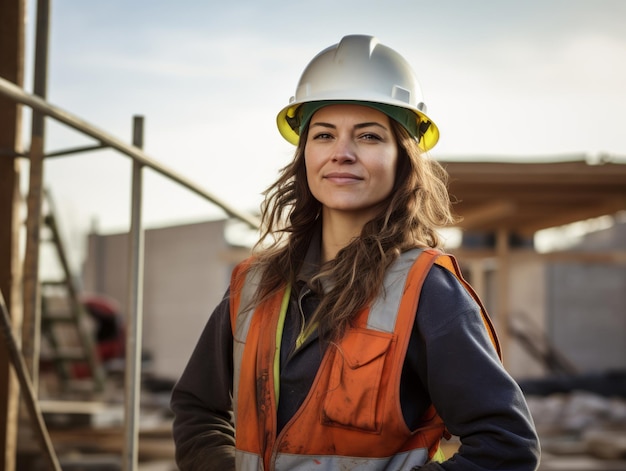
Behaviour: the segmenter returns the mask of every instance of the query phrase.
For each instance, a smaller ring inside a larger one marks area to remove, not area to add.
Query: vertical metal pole
[[[39,268],[39,252],[42,211],[43,166],[45,123],[43,114],[33,109],[32,118],[31,143],[29,155],[30,159],[29,192],[27,197],[26,246],[24,262],[24,297],[23,314],[22,349],[26,364],[30,370],[34,391],[38,391],[38,374],[40,331],[40,295],[38,274]],[[48,48],[49,32],[49,20],[50,0],[38,0],[37,5],[35,65],[34,70],[34,94],[45,99],[47,92]]]
[[[138,464],[138,428],[140,401],[141,371],[143,280],[143,262],[144,246],[142,220],[142,164],[133,159],[132,183],[131,224],[129,239],[129,274],[126,352],[125,391],[125,438],[123,454],[123,471],[134,471]],[[133,144],[138,148],[143,148],[143,117],[135,115],[133,125]]]

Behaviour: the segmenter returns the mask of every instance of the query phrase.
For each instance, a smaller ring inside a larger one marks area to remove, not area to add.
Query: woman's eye
[[[372,133],[365,133],[361,135],[360,138],[366,140],[372,140],[379,141],[383,139],[378,135],[373,133]]]
[[[322,140],[331,139],[332,137],[332,135],[328,133],[317,133],[319,134],[315,134],[313,137],[314,140]]]

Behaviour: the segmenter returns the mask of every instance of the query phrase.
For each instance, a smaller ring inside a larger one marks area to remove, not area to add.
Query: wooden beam
[[[496,225],[505,218],[507,219],[515,215],[516,211],[516,206],[513,202],[502,200],[504,201],[495,201],[475,207],[470,210],[462,210],[462,213],[459,213],[463,218],[461,225],[464,229],[474,229],[483,227],[486,225]]]
[[[567,250],[543,253],[536,252],[535,250],[527,248],[519,249],[511,248],[509,252],[512,262],[517,262],[521,260],[536,260],[546,262],[560,262],[593,263],[621,265],[626,264],[626,251],[622,250],[587,251],[575,250]],[[457,259],[461,261],[478,262],[497,258],[497,253],[495,249],[473,249],[459,248],[452,251]]]
[[[455,200],[462,202],[477,200],[491,201],[500,198],[512,200],[520,200],[534,202],[547,200],[565,203],[569,201],[583,200],[587,198],[602,199],[626,196],[626,178],[623,183],[617,184],[608,183],[602,184],[559,184],[543,185],[530,181],[523,184],[507,184],[500,182],[476,182],[468,181],[450,185],[449,192]]]
[[[626,251],[617,251],[588,252],[576,251],[562,251],[539,254],[544,260],[552,262],[586,263],[616,265],[626,265]]]
[[[509,233],[507,229],[503,228],[497,231],[496,238],[497,268],[498,279],[497,288],[497,309],[495,322],[498,330],[498,335],[500,343],[504,366],[508,367],[509,337],[510,297],[510,258]]]
[[[19,203],[20,199],[19,190],[20,172],[19,161],[16,156],[20,154],[21,115],[22,107],[12,100],[0,96],[0,287],[12,316],[11,323],[18,328],[21,324],[22,309],[21,304],[21,276],[19,255]],[[2,0],[0,4],[0,76],[18,85],[23,87],[25,20],[25,0]],[[0,460],[0,471],[13,471],[16,464],[15,460],[17,444],[19,393],[18,383],[10,366],[11,362],[7,349],[3,346],[0,350],[0,449],[4,450],[4,455]]]
[[[561,226],[576,222],[583,221],[603,216],[612,216],[622,209],[623,205],[616,205],[606,202],[593,206],[578,207],[570,208],[566,213],[565,211],[557,212],[558,211],[547,212],[542,216],[535,216],[530,220],[524,224],[518,224],[517,229],[520,234],[526,234],[531,235],[542,229],[552,228]]]
[[[441,162],[450,175],[451,182],[460,181],[488,182],[493,181],[498,181],[507,183],[532,181],[538,183],[562,180],[572,183],[607,182],[623,182],[626,177],[626,165],[615,163],[606,163],[598,165],[589,165],[585,161],[552,163],[535,162],[529,163],[495,162]]]
[[[449,193],[455,203],[454,211],[466,220],[461,226],[482,232],[494,232],[503,227],[514,233],[529,235],[539,230],[626,210],[626,165],[622,163],[608,163],[590,166],[583,160],[577,161],[550,163],[473,162],[442,162],[450,175]],[[515,206],[515,213],[509,215],[501,214],[497,217],[485,217],[485,205],[499,205],[511,204]]]

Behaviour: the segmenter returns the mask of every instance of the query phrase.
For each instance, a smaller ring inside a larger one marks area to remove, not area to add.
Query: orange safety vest
[[[446,435],[445,426],[432,405],[424,415],[421,427],[416,431],[409,430],[403,419],[399,392],[403,364],[412,330],[422,284],[433,263],[439,264],[452,272],[478,303],[488,332],[499,354],[499,347],[494,329],[477,295],[462,277],[455,259],[434,250],[415,249],[404,253],[392,265],[385,276],[383,291],[369,306],[361,310],[342,338],[327,348],[312,386],[304,402],[277,437],[276,430],[276,413],[277,409],[274,373],[275,357],[280,355],[277,339],[278,323],[281,304],[288,301],[284,289],[256,307],[250,308],[260,275],[259,270],[250,270],[250,261],[243,262],[233,271],[230,303],[234,345],[233,409],[236,427],[236,462],[238,470],[281,470],[306,469],[329,470],[358,468],[362,470],[407,469],[427,463],[437,452],[442,436]]]

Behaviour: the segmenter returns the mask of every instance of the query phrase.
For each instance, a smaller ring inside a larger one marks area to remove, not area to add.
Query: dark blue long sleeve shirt
[[[484,327],[479,308],[453,274],[435,264],[426,278],[421,293],[413,330],[404,364],[400,388],[402,411],[409,428],[416,429],[425,410],[432,402],[451,433],[460,438],[461,446],[456,454],[443,463],[429,463],[419,469],[426,470],[495,470],[526,471],[538,469],[539,445],[532,419],[520,388],[503,367]],[[188,363],[172,394],[171,406],[175,415],[174,426],[177,460],[180,470],[234,470],[234,428],[231,417],[232,365],[232,337],[229,313],[229,299],[226,295],[212,314]],[[308,318],[317,305],[316,297],[303,282],[292,294],[281,345],[280,400],[277,415],[279,427],[284,426],[305,399],[324,354],[324,346],[315,334],[295,351],[294,345],[303,317]]]

